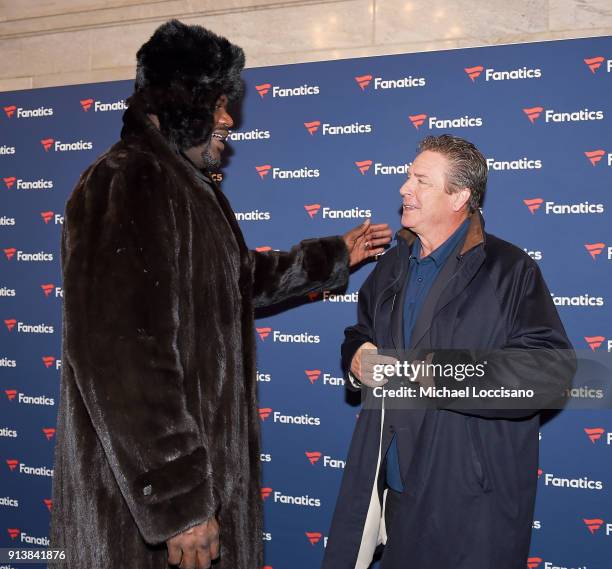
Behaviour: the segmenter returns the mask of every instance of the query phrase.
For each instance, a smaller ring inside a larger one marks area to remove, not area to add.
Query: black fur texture
[[[208,141],[213,127],[213,115],[216,102],[220,95],[226,95],[231,100],[237,99],[242,93],[241,73],[245,60],[243,49],[199,25],[187,25],[177,20],[172,20],[159,27],[137,53],[137,69],[134,94],[127,103],[131,105],[136,99],[145,103],[146,111],[157,115],[160,121],[160,127],[165,137],[184,150]]]
[[[253,309],[297,295],[345,285],[348,277],[348,251],[341,237],[308,240],[286,253],[248,251],[229,202],[218,188],[206,189],[193,168],[176,152],[138,104],[131,104],[124,116],[123,138],[84,172],[66,207],[62,246],[64,301],[61,393],[58,415],[51,532],[51,546],[67,548],[68,557],[61,569],[167,569],[166,539],[215,515],[220,525],[221,557],[215,569],[260,569],[263,563],[259,430]]]

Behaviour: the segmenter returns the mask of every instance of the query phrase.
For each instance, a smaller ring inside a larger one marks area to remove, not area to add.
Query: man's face
[[[233,120],[227,111],[228,98],[223,95],[217,100],[214,113],[214,127],[209,141],[199,146],[188,149],[185,153],[196,166],[201,169],[215,170],[219,168],[221,164],[221,156],[225,146],[224,142],[229,134],[229,129],[234,125]]]
[[[419,234],[427,234],[446,224],[457,215],[455,206],[458,197],[454,194],[448,194],[445,190],[448,169],[450,165],[447,158],[442,154],[431,151],[423,151],[415,159],[409,169],[408,178],[399,190],[402,197],[402,212],[401,225]]]

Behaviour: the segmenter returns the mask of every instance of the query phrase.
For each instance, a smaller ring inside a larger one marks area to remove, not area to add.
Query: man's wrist
[[[362,388],[362,382],[354,376],[352,372],[349,370],[347,376],[348,374],[348,377],[349,381],[354,388],[358,390]]]

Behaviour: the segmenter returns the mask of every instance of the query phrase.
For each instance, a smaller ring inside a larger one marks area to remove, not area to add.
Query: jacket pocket
[[[483,444],[477,418],[470,416],[466,416],[468,437],[470,442],[471,460],[476,478],[481,489],[485,492],[491,491],[490,473],[486,462]]]

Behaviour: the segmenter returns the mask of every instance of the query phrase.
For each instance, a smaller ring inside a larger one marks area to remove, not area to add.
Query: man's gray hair
[[[467,204],[470,213],[476,211],[481,205],[486,189],[488,169],[486,159],[473,143],[459,137],[447,134],[437,136],[428,136],[419,143],[418,152],[431,151],[444,155],[450,161],[450,168],[447,177],[447,184],[446,191],[450,194],[457,192],[464,188],[468,188],[472,192]]]

